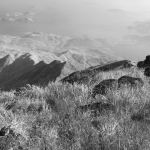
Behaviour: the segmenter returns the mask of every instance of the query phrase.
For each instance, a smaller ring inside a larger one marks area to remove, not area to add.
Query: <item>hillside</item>
[[[47,63],[49,63],[53,61],[54,60],[60,60],[64,61],[68,60],[68,62],[73,61],[77,61],[82,59],[85,63],[85,65],[90,66],[107,63],[109,61],[119,60],[123,58],[120,57],[115,55],[110,49],[111,45],[106,41],[102,39],[86,38],[88,37],[78,38],[71,38],[63,36],[60,36],[52,34],[45,34],[41,32],[29,32],[23,34],[19,37],[10,36],[6,35],[0,35],[0,51],[1,57],[3,57],[9,54],[14,54],[21,53],[23,54],[32,52],[33,53],[39,56],[43,60]]]
[[[100,39],[81,38],[71,39],[67,37],[61,37],[52,35],[44,35],[41,33],[28,33],[19,37],[1,36],[1,44],[0,73],[0,116],[1,120],[0,125],[0,149],[7,150],[18,150],[22,149],[29,150],[114,150],[120,150],[124,149],[131,150],[145,150],[150,149],[149,142],[150,142],[149,133],[149,120],[150,114],[149,107],[149,92],[150,86],[148,77],[144,76],[144,70],[137,68],[135,64],[128,60],[123,60],[119,57],[114,55],[110,49],[111,45],[104,40]],[[96,97],[92,97],[94,86],[106,79],[118,79],[124,75],[132,77],[141,78],[143,86],[132,87],[128,85],[111,89],[104,95],[97,94]],[[150,61],[143,61],[142,64],[146,63]],[[149,59],[148,55],[145,60]]]
[[[13,63],[3,68],[0,74],[0,84],[1,90],[8,90],[15,89],[19,87],[25,86],[27,84],[34,84],[43,86],[48,84],[51,81],[55,81],[57,77],[59,77],[63,68],[65,64],[65,62],[55,61],[57,60],[52,61],[50,64],[46,64],[44,61],[40,61],[35,55],[27,54],[23,54],[25,55],[22,55],[13,61]]]
[[[0,0],[0,150],[150,150],[150,47],[150,0],[131,0],[40,0]]]
[[[1,53],[0,66],[1,71],[0,74],[0,90],[9,90],[14,89],[27,84],[46,85],[52,81],[58,81],[62,79],[66,76],[74,72],[86,69],[93,66],[100,66],[105,64],[111,62],[117,61],[123,59],[120,57],[115,55],[110,49],[111,45],[105,40],[101,39],[96,39],[85,37],[72,38],[60,36],[52,34],[44,34],[40,32],[30,32],[22,34],[20,37],[16,37],[4,35],[0,35],[0,55]]]
[[[69,58],[67,61],[62,61],[61,59],[57,60],[53,60],[53,61],[49,63],[45,63],[42,59],[42,58],[35,54],[31,53],[25,53],[27,54],[9,55],[8,55],[0,59],[1,72],[0,73],[0,86],[1,90],[8,90],[15,89],[19,87],[24,86],[27,84],[45,86],[49,84],[49,82],[56,81],[58,81],[63,78],[67,75],[78,70],[82,70],[86,68],[88,68],[86,70],[88,73],[90,69],[93,74],[96,70],[98,72],[97,73],[101,71],[108,70],[104,67],[101,67],[106,69],[99,69],[101,65],[89,68],[89,63],[93,64],[94,66],[96,59],[93,62],[87,59],[90,59],[85,57],[76,55],[72,53],[73,54],[66,54],[66,52],[64,57],[62,53],[61,57]],[[126,67],[124,65],[129,62],[127,61],[118,62],[118,65],[111,69],[116,69],[119,67],[124,67],[122,68]],[[106,65],[107,69],[110,66]],[[88,60],[88,63],[86,63],[86,59]],[[72,58],[72,60],[68,60],[71,58]],[[97,57],[97,62],[99,61]],[[82,72],[86,73],[85,71]]]
[[[150,86],[148,82],[150,80],[144,76],[143,71],[136,68],[129,68],[125,69],[113,70],[110,71],[98,73],[99,78],[94,78],[97,83],[105,79],[119,78],[124,75],[128,75],[134,77],[140,77],[144,82],[144,86],[141,88],[135,88],[123,87],[122,89],[109,91],[106,96],[99,95],[94,100],[91,96],[92,87],[90,86],[73,84],[74,85],[57,82],[50,84],[44,88],[36,86],[28,86],[20,91],[19,95],[15,95],[15,91],[5,92],[0,92],[0,115],[1,119],[0,126],[0,149],[8,150],[13,149],[20,150],[18,149],[41,150],[45,149],[58,150],[100,150],[115,150],[119,149],[136,150],[145,150],[150,149],[149,126],[149,107],[150,101],[149,92]],[[91,110],[81,108],[88,108],[89,104],[101,104],[101,106],[97,105],[98,111],[95,116]]]

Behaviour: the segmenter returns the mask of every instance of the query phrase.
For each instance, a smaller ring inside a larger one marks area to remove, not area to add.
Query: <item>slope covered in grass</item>
[[[0,116],[1,120],[0,124],[0,128],[6,126],[10,126],[14,133],[13,135],[9,134],[5,136],[0,136],[0,149],[4,149],[6,150],[12,148],[17,150],[21,149],[36,150],[42,150],[46,149],[51,150],[120,150],[145,150],[150,149],[150,130],[149,126],[150,122],[149,110],[150,106],[150,97],[149,90],[150,92],[149,78],[146,78],[143,74],[143,70],[139,70],[135,68],[131,68],[129,69],[117,70],[106,72],[102,72],[97,75],[95,84],[105,79],[118,78],[124,75],[127,75],[135,77],[141,77],[144,82],[144,87],[132,89],[128,87],[123,87],[119,90],[115,90],[109,91],[106,97],[98,95],[95,100],[91,98],[91,92],[92,86],[62,83],[55,82],[48,85],[47,87],[43,88],[36,86],[28,86],[27,88],[23,88],[21,92],[16,97],[15,91],[7,92],[0,92]],[[90,111],[84,112],[77,112],[76,108],[81,105],[89,104],[95,102],[112,103],[115,107],[115,111],[104,111],[96,117]]]

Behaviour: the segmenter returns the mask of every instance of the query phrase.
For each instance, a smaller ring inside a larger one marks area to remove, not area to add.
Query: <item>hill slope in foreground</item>
[[[127,60],[115,61],[119,58],[115,56],[110,52],[99,49],[92,51],[88,50],[89,42],[83,44],[83,40],[71,40],[72,44],[65,44],[70,39],[65,38],[63,46],[66,51],[59,47],[61,43],[51,43],[51,49],[42,53],[37,47],[27,52],[21,47],[21,43],[26,45],[26,40],[31,42],[33,40],[27,36],[18,46],[15,41],[11,43],[12,39],[7,38],[1,44],[3,50],[9,48],[10,54],[0,59],[0,85],[1,89],[0,94],[0,149],[7,150],[46,150],[132,150],[146,150],[150,149],[150,130],[149,126],[150,122],[150,89],[149,78],[144,76],[143,69],[139,69]],[[98,95],[94,98],[91,97],[93,86],[105,79],[117,79],[125,75],[140,78],[145,82],[143,87],[132,88],[129,86],[124,86],[119,89],[115,88],[107,92],[106,96]],[[26,87],[20,88],[18,93],[14,90],[17,88],[26,85]],[[80,45],[77,49],[76,41]],[[104,64],[104,60],[110,63]],[[16,50],[10,48],[12,45]],[[91,62],[92,66],[88,63]],[[18,52],[16,52],[18,47]]]
[[[80,37],[76,38],[63,37],[51,34],[45,34],[38,32],[34,32],[32,33],[26,33],[19,37],[14,37],[3,35],[0,36],[0,53],[2,58],[0,60],[0,86],[1,90],[8,90],[15,89],[18,87],[23,86],[27,84],[45,85],[52,81],[57,81],[74,72],[86,69],[93,66],[99,66],[116,61],[123,59],[118,56],[114,55],[110,49],[111,45],[106,41],[102,39],[94,39],[85,37],[81,38]]]
[[[98,78],[92,79],[99,83],[99,82],[105,79],[118,78],[124,75],[128,75],[134,77],[140,77],[144,82],[144,86],[137,88],[124,87],[118,90],[116,89],[108,92],[106,96],[98,96],[94,100],[91,95],[92,86],[82,84],[82,85],[64,83],[60,82],[51,83],[44,88],[36,86],[28,86],[27,88],[23,88],[19,95],[15,95],[15,91],[5,92],[0,92],[0,116],[1,120],[0,125],[0,149],[8,150],[13,149],[20,150],[18,149],[39,150],[47,149],[56,150],[98,150],[118,150],[122,149],[133,150],[145,150],[150,149],[150,130],[149,126],[150,122],[149,117],[150,119],[150,98],[149,89],[150,91],[149,79],[143,75],[143,70],[139,70],[136,68],[128,68],[119,70],[121,69],[97,73]],[[96,116],[90,111],[79,109],[82,106],[95,102],[112,105],[114,108],[114,111],[100,107]]]

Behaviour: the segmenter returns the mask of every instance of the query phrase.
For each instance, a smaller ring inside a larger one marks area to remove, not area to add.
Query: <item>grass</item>
[[[10,140],[1,140],[0,145],[4,145],[5,150],[9,150],[12,148],[16,150],[22,149],[25,150],[150,150],[150,90],[149,79],[143,75],[143,70],[133,69],[128,69],[105,72],[100,73],[94,77],[95,83],[86,85],[82,85],[62,83],[57,82],[49,84],[47,87],[43,88],[36,86],[30,86],[22,90],[20,94],[16,96],[15,91],[7,92],[0,92],[0,127],[9,126],[15,132],[15,137],[11,137]],[[91,92],[94,85],[105,79],[113,78],[117,79],[123,75],[127,75],[135,77],[140,77],[144,82],[144,87],[132,89],[128,87],[123,87],[119,90],[115,89],[113,91],[109,91],[106,97],[97,95],[96,99],[91,99]],[[108,102],[114,105],[117,111],[113,112],[109,111],[103,113],[94,118],[90,112],[78,113],[75,111],[78,106],[88,104],[92,102],[100,102],[98,101]],[[0,137],[2,139],[6,137]]]

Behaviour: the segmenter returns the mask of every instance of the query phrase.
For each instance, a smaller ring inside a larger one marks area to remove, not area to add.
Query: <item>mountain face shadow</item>
[[[49,82],[54,81],[60,76],[62,70],[66,63],[67,62],[61,62],[57,60],[55,60],[49,64],[47,64],[43,61],[40,61],[36,56],[29,54],[24,54],[17,58],[12,64],[8,65],[1,70],[0,75],[0,89],[6,91],[14,90],[15,89],[27,85],[25,84],[44,86],[48,85]]]

